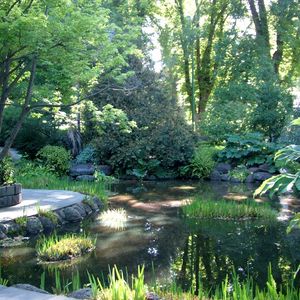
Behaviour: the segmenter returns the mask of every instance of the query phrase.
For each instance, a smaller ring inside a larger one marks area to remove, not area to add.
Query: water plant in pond
[[[105,200],[107,197],[105,190],[106,186],[103,182],[101,182],[72,181],[67,177],[63,177],[59,178],[45,167],[33,164],[34,163],[25,162],[18,167],[16,174],[16,180],[22,184],[24,188],[35,189],[67,190],[81,193],[86,194],[100,198],[101,200]]]
[[[98,218],[103,226],[108,227],[115,229],[122,229],[125,227],[128,217],[126,212],[125,209],[120,208],[118,209],[109,209],[101,213],[99,217]]]
[[[109,275],[109,283],[107,288],[101,283],[100,279],[90,274],[89,273],[89,278],[90,284],[92,288],[93,294],[94,299],[101,300],[144,300],[145,298],[147,288],[144,281],[144,267],[138,266],[138,273],[136,277],[132,275],[131,280],[131,286],[128,282],[129,279],[125,280],[123,272],[119,270],[115,265]]]
[[[276,211],[271,208],[266,204],[257,203],[253,201],[248,200],[240,203],[235,201],[225,200],[219,200],[217,201],[208,199],[208,200],[198,197],[186,206],[183,209],[184,214],[189,217],[209,218],[226,219],[235,219],[254,218],[275,219],[277,214]]]
[[[95,249],[95,240],[88,236],[84,234],[80,235],[71,234],[67,234],[60,236],[54,234],[48,237],[42,236],[37,242],[36,249],[38,257],[41,261],[51,262],[65,260],[75,258],[83,255],[90,252]]]

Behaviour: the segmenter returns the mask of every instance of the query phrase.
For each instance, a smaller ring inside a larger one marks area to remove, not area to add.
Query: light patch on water
[[[102,212],[98,218],[103,226],[115,229],[123,229],[127,226],[126,225],[128,218],[127,214],[125,210],[125,209],[120,208],[118,209],[112,209]]]

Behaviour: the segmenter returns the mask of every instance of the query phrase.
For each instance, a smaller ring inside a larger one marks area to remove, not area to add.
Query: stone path
[[[37,214],[39,208],[43,210],[54,210],[62,208],[78,203],[82,202],[85,196],[79,193],[75,192],[60,190],[47,190],[27,189],[23,189],[22,194],[23,199],[21,203],[17,205],[10,207],[0,209],[0,222],[9,221],[25,215],[28,216],[32,216]]]
[[[76,300],[73,298],[62,296],[58,296],[50,294],[44,294],[26,290],[12,287],[8,287],[0,286],[0,300],[6,300],[10,299],[15,300]]]

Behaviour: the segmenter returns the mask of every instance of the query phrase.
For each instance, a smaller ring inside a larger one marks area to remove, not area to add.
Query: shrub
[[[87,145],[77,157],[76,156],[75,162],[78,164],[82,164],[91,163],[95,164],[97,161],[96,156],[96,152],[95,148],[91,145]]]
[[[185,166],[186,167],[181,168],[181,174],[184,176],[188,176],[200,178],[205,178],[209,177],[215,165],[215,157],[218,151],[219,150],[215,147],[210,145],[203,144],[199,146],[198,146],[195,151],[192,159],[189,165]]]
[[[95,246],[95,241],[89,237],[85,235],[81,235],[79,236],[67,234],[63,236],[58,236],[54,234],[48,237],[43,237],[38,240],[36,248],[39,259],[43,261],[57,261],[75,258],[85,254],[94,250]]]
[[[0,161],[0,186],[3,185],[7,185],[12,184],[15,182],[14,175],[14,168],[13,163],[11,158],[7,157]]]
[[[244,135],[229,135],[226,141],[225,148],[219,152],[218,156],[221,161],[229,162],[235,165],[239,165],[243,164],[247,166],[251,166],[256,165],[267,163],[272,166],[273,162],[273,156],[278,146],[272,143],[266,141],[262,134],[257,132],[252,132]]]
[[[229,172],[229,176],[232,178],[238,179],[239,181],[244,182],[249,174],[250,174],[246,166],[242,165],[238,165],[238,166]]]
[[[64,148],[59,146],[55,146],[47,145],[40,150],[37,155],[44,165],[59,176],[61,176],[66,175],[70,167],[71,153]]]

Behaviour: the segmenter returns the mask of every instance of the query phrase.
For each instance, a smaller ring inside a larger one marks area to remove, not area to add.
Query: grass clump
[[[51,220],[54,225],[55,223],[55,226],[58,222],[58,216],[52,211],[48,210],[44,210],[40,208],[38,208],[38,215],[42,217],[45,217]]]
[[[62,236],[58,236],[55,234],[48,237],[44,236],[39,239],[37,243],[36,249],[38,257],[41,261],[50,262],[58,261],[76,258],[90,252],[95,249],[95,241],[90,237],[86,235],[82,235],[68,234]]]
[[[98,218],[101,222],[103,226],[108,227],[115,229],[122,229],[124,228],[128,218],[125,209],[119,208],[121,209],[110,209],[103,212],[102,212]]]
[[[238,203],[234,201],[226,200],[220,200],[216,201],[212,200],[205,200],[200,198],[196,198],[193,202],[184,207],[183,206],[183,211],[186,216],[191,217],[205,218],[224,219],[241,219],[258,218],[262,218],[271,220],[276,219],[277,214],[276,211],[271,208],[266,204],[260,204],[253,201],[248,200],[244,202]]]
[[[30,162],[26,162],[21,164],[17,170],[16,176],[16,180],[21,183],[24,188],[35,189],[65,190],[77,192],[84,194],[87,194],[91,196],[95,196],[103,200],[107,199],[106,191],[106,187],[105,183],[99,182],[73,181],[66,177],[59,177],[52,172],[46,167],[40,165],[36,165]]]

